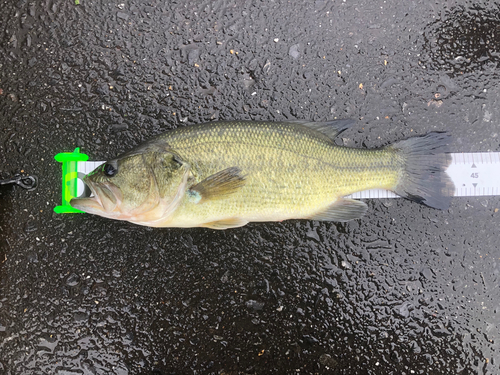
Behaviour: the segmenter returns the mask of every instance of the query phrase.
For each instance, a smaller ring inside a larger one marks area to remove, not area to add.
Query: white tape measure
[[[455,192],[454,196],[489,196],[500,195],[500,152],[487,152],[483,153],[452,153],[452,162],[447,170],[447,172],[455,185]]]
[[[455,187],[455,191],[454,196],[496,196],[500,195],[500,152],[483,152],[481,153],[451,153],[452,160],[447,172],[454,183]],[[390,191],[378,189],[373,189],[352,194],[349,198],[362,199],[398,198],[399,196]],[[88,162],[78,162],[77,170],[79,174],[77,196],[82,196],[85,192],[85,187],[81,178],[105,162]]]

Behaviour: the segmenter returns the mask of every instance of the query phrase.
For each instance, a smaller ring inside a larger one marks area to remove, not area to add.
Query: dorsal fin
[[[352,119],[338,119],[330,121],[322,122],[315,122],[299,120],[293,120],[288,122],[301,125],[311,129],[322,133],[328,137],[332,139],[339,135],[342,132],[347,129],[356,122]]]

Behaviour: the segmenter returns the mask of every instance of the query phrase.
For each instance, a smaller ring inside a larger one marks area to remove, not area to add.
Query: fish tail
[[[394,189],[395,193],[410,200],[418,202],[437,209],[448,209],[451,198],[455,190],[454,184],[446,172],[447,167],[451,164],[451,155],[447,153],[451,136],[443,132],[433,132],[423,136],[410,138],[387,146],[397,152],[402,163],[402,167],[398,183]]]

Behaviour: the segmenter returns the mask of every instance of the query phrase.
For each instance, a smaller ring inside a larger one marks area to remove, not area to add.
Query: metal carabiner
[[[37,187],[38,181],[37,177],[33,175],[34,176],[25,176],[19,175],[12,178],[4,180],[0,180],[0,185],[16,184],[17,185],[29,191],[33,190]]]

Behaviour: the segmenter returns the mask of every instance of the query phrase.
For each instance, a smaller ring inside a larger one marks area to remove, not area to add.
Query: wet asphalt
[[[450,210],[438,211],[404,200],[371,200],[365,218],[342,224],[308,221],[256,224],[223,232],[204,229],[151,229],[83,214],[56,215],[52,208],[60,203],[61,170],[53,155],[79,147],[94,160],[109,159],[154,135],[173,128],[214,120],[356,119],[356,125],[342,134],[338,144],[359,147],[378,147],[403,138],[432,131],[447,131],[453,135],[453,152],[499,151],[500,93],[499,81],[500,33],[499,5],[489,1],[320,0],[304,2],[268,1],[81,1],[77,6],[73,0],[9,1],[0,2],[0,177],[7,178],[19,173],[38,175],[38,189],[28,192],[18,187],[0,186],[0,374],[500,374],[500,302],[499,197],[454,198]]]

